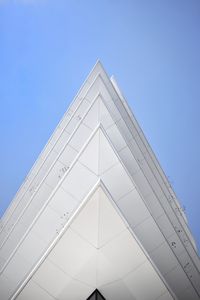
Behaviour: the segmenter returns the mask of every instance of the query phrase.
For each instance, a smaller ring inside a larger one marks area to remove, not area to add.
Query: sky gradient
[[[200,0],[194,0],[150,0],[103,0],[99,1],[35,0],[0,0],[0,98],[1,102],[0,117],[0,135],[1,139],[0,156],[0,216],[4,212],[65,111],[96,61],[99,58],[110,75],[114,74],[117,81],[173,187],[183,207],[185,207],[190,226],[200,250],[200,224],[199,220],[200,210],[200,178],[199,174],[200,162]]]

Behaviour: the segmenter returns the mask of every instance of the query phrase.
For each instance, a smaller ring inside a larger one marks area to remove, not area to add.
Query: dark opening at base
[[[106,300],[100,292],[96,289],[86,300]]]

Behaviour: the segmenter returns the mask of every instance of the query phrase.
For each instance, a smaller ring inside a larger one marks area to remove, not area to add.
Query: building
[[[110,300],[195,300],[200,299],[200,262],[194,240],[188,227],[186,218],[167,179],[133,115],[114,80],[108,77],[100,62],[97,62],[30,172],[1,220],[0,245],[0,299],[35,300],[65,300],[105,299]]]

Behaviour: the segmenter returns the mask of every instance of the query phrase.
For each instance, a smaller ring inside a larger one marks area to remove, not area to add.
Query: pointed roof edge
[[[18,196],[19,196],[21,191],[24,187],[37,164],[44,152],[47,146],[51,141],[56,131],[59,127],[72,107],[73,107],[79,97],[80,93],[82,92],[83,88],[85,88],[87,83],[89,83],[90,85],[91,78],[98,74],[100,74],[103,72],[106,77],[109,78],[99,58],[98,58],[95,64],[89,73],[84,81],[76,94],[73,99],[70,103],[67,109],[56,126],[50,137],[46,143],[30,169],[25,177],[24,181],[22,182],[14,196],[11,200],[3,215],[0,218],[0,233],[4,227],[4,223],[7,222],[7,217],[9,220],[9,214],[11,210],[11,216],[12,214],[12,210],[15,210],[15,205],[17,205],[16,201]]]
[[[73,99],[68,107],[67,111],[68,111],[78,97],[81,92],[83,89],[84,86],[85,88],[86,83],[90,81],[91,79],[91,77],[95,77],[96,74],[99,73],[103,72],[108,78],[108,76],[100,60],[98,59],[95,64],[89,72],[84,81],[81,85],[81,86],[78,91],[75,95]]]
[[[111,84],[112,82],[113,87],[118,95],[128,114],[137,131],[139,132],[140,138],[142,142],[145,146],[147,150],[146,154],[150,155],[148,159],[152,160],[153,163],[157,172],[154,172],[154,176],[156,173],[161,177],[169,193],[169,194],[181,213],[181,216],[178,215],[179,219],[180,219],[181,223],[186,230],[192,244],[197,253],[198,252],[197,245],[195,239],[191,230],[188,224],[188,220],[186,215],[183,209],[182,208],[180,203],[169,181],[155,154],[146,137],[143,131],[133,113],[130,107],[128,102],[123,94],[115,77],[113,74],[110,78]]]
[[[180,207],[180,204],[173,189],[172,188],[167,177],[158,160],[156,157],[154,152],[145,136],[143,131],[140,126],[131,109],[128,103],[128,102],[122,92],[116,79],[114,75],[113,74],[110,78],[110,82],[111,81],[114,88],[120,98],[126,109],[132,121],[136,127],[139,132],[140,132],[141,138],[143,142],[147,148],[151,158],[156,166],[160,175],[161,175],[164,181],[168,183],[170,192],[171,192],[178,207]],[[188,221],[184,211],[182,213],[185,221],[188,225]]]
[[[29,177],[40,159],[42,154],[44,153],[46,147],[49,143],[55,132],[63,120],[70,109],[76,101],[78,96],[86,85],[88,83],[89,87],[91,85],[90,78],[94,78],[98,75],[103,78],[103,82],[105,78],[109,87],[110,86],[116,94],[119,99],[124,107],[134,125],[140,133],[140,138],[148,151],[149,157],[155,165],[157,169],[158,174],[160,174],[166,186],[170,192],[173,196],[174,201],[175,201],[177,206],[180,207],[180,204],[177,199],[175,194],[172,189],[168,187],[169,183],[167,178],[158,161],[151,147],[145,137],[143,132],[133,114],[126,100],[121,92],[119,87],[115,79],[111,80],[108,76],[102,64],[99,59],[98,59],[82,85],[74,99],[59,123],[45,146],[33,165],[26,177],[29,178]],[[14,197],[7,208],[0,221],[1,228],[0,231],[4,228],[4,225],[9,217],[10,212],[14,211],[17,204],[15,201],[16,199],[18,201],[17,197],[19,196],[20,192],[23,188],[26,181],[24,181]],[[197,252],[196,244],[190,229],[187,225],[187,219],[183,211],[182,213],[183,219],[189,233],[190,239],[192,242],[193,246]]]

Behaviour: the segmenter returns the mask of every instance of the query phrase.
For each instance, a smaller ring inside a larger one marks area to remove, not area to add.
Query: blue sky
[[[64,0],[0,0],[0,99],[1,103],[0,116],[0,136],[1,140],[0,155],[0,214],[2,215],[14,195],[82,83],[95,62],[99,58],[110,75],[114,74],[133,111],[172,185],[181,203],[185,207],[190,226],[200,248],[200,197],[200,141],[199,137],[200,121],[200,0],[194,0],[145,0],[70,1]]]

